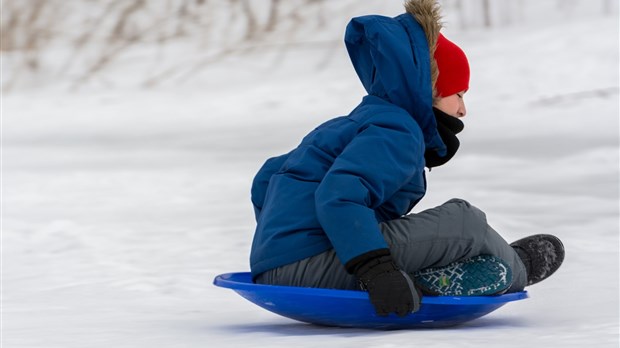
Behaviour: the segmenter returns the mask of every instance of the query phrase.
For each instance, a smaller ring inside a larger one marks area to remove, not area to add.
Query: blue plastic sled
[[[274,313],[303,322],[329,326],[388,329],[447,327],[461,324],[483,316],[510,302],[528,298],[527,291],[496,296],[451,297],[447,296],[424,296],[420,311],[401,317],[391,314],[386,317],[381,317],[376,314],[366,292],[360,291],[327,289],[266,285],[256,284],[252,282],[250,273],[229,273],[217,276],[213,281],[216,286],[232,289],[248,300]]]

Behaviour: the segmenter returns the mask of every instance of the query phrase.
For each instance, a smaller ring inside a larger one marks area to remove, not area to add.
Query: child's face
[[[445,113],[454,117],[459,118],[466,116],[466,109],[463,98],[466,91],[462,91],[455,94],[445,97],[440,98],[435,102],[434,106]]]

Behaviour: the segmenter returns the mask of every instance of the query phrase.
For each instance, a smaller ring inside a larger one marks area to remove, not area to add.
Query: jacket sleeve
[[[260,169],[254,178],[251,189],[251,200],[254,208],[255,218],[257,222],[264,203],[269,182],[273,174],[280,170],[280,169],[288,157],[290,153],[288,153],[283,155],[271,158],[266,161]]]
[[[322,227],[335,249],[336,253],[343,264],[358,256],[367,252],[388,247],[379,229],[375,210],[410,180],[413,174],[424,166],[422,153],[424,146],[421,130],[394,116],[392,120],[370,124],[353,139],[336,159],[319,186],[315,194],[315,201],[317,216]]]

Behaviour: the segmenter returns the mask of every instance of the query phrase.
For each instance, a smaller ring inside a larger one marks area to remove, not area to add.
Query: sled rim
[[[296,295],[303,296],[311,296],[325,298],[360,299],[368,299],[368,293],[363,291],[332,289],[301,287],[258,284],[252,282],[251,272],[237,272],[218,275],[214,280],[214,285],[219,287],[231,289],[236,291],[265,292],[290,296]],[[471,305],[494,304],[500,304],[529,298],[527,291],[518,292],[499,295],[485,296],[423,296],[422,300],[422,304],[452,305]]]

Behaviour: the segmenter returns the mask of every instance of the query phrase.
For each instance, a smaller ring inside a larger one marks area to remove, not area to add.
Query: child
[[[321,125],[306,136],[298,147],[287,154],[267,160],[254,179],[251,193],[257,224],[250,257],[252,276],[257,283],[295,286],[366,290],[379,316],[394,312],[400,316],[419,310],[421,295],[485,295],[519,291],[550,276],[562,263],[564,255],[563,246],[557,237],[546,235],[531,236],[510,245],[487,224],[485,214],[462,199],[453,199],[438,207],[416,214],[405,215],[424,197],[426,189],[425,169],[443,165],[455,154],[460,144],[456,136],[463,128],[462,118],[467,114],[463,98],[469,87],[469,66],[466,56],[460,48],[440,34],[439,9],[434,0],[410,0],[405,3],[406,13],[394,18],[371,16],[353,18],[346,29],[345,41],[352,63],[368,94],[348,116],[335,118]]]

